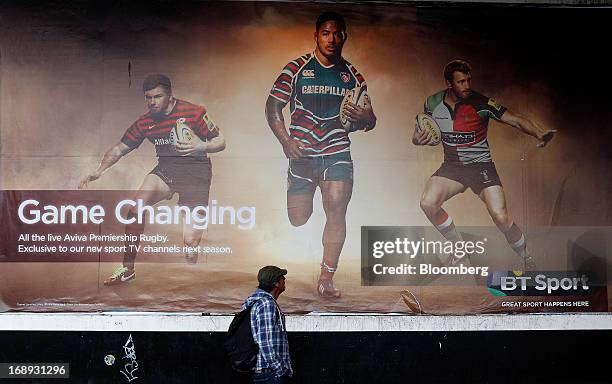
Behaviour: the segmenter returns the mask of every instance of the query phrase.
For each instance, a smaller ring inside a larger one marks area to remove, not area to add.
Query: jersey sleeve
[[[143,141],[145,137],[140,121],[138,120],[132,124],[126,131],[122,137],[121,142],[128,146],[130,149],[134,149],[140,146]]]
[[[506,107],[502,105],[494,99],[483,95],[476,94],[478,102],[478,114],[485,114],[489,117],[499,121],[507,109]]]
[[[198,136],[203,139],[209,140],[219,136],[219,128],[214,122],[211,118],[210,115],[206,109],[202,107],[198,115],[196,122],[195,131]]]
[[[441,91],[428,97],[426,99],[424,103],[424,110],[423,108],[424,113],[430,116],[433,116],[433,112],[437,107],[439,105],[443,102],[445,91]]]
[[[491,117],[499,121],[507,109],[507,108],[495,100],[491,98],[489,98],[487,102],[487,109]]]
[[[346,62],[349,67],[351,72],[355,78],[358,86],[365,88],[367,88],[367,85],[365,79],[362,74],[358,71],[356,67],[351,64],[347,62]]]
[[[431,116],[432,116],[432,110],[429,105],[428,100],[430,99],[426,99],[424,103],[424,105],[423,112],[428,115]]]
[[[293,93],[294,89],[293,90],[294,84],[293,86],[294,79],[299,70],[300,66],[294,60],[285,66],[276,80],[273,85],[269,95],[276,99],[284,104],[288,103]]]

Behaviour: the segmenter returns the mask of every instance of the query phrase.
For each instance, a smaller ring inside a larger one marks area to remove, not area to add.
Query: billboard
[[[612,209],[607,94],[607,67],[599,61],[586,59],[599,49],[595,40],[608,10],[463,6],[451,8],[390,4],[297,4],[254,2],[208,2],[173,6],[157,4],[145,9],[124,2],[104,10],[67,8],[50,12],[12,5],[2,12],[8,16],[2,37],[0,120],[0,216],[3,228],[0,245],[0,311],[101,311],[114,310],[233,313],[257,285],[257,272],[263,265],[277,265],[289,271],[281,305],[288,313],[337,312],[464,314],[532,312],[607,312]],[[549,20],[546,29],[525,31],[516,29],[516,20]],[[566,29],[579,12],[580,31]]]

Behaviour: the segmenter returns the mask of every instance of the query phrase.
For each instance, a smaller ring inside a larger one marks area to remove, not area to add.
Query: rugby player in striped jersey
[[[164,75],[157,74],[146,77],[143,83],[144,97],[148,111],[133,123],[127,130],[119,142],[106,151],[98,168],[81,181],[79,189],[87,188],[90,182],[97,180],[108,169],[129,153],[140,146],[146,138],[155,146],[158,163],[150,173],[146,175],[133,200],[142,199],[144,205],[151,206],[163,200],[171,199],[175,192],[179,197],[178,204],[192,208],[208,205],[212,168],[208,154],[222,151],[225,147],[225,140],[219,129],[210,118],[206,108],[173,97],[170,79]],[[130,245],[138,245],[140,236],[144,231],[144,224],[138,224],[136,220],[133,224],[127,224],[125,232],[139,238],[134,242],[126,241],[127,250],[124,254],[123,265],[119,267],[104,281],[104,285],[116,285],[135,279],[134,267],[136,252]],[[183,239],[186,246],[195,248],[200,243],[204,230],[194,228],[186,222],[183,227]],[[189,141],[173,138],[171,133],[186,125],[194,134]],[[187,252],[186,259],[189,264],[197,264],[198,252]],[[137,218],[136,207],[131,207],[127,219]]]
[[[314,34],[315,50],[288,63],[277,78],[270,92],[266,105],[266,116],[269,125],[281,145],[286,156],[289,160],[288,175],[287,206],[289,219],[292,225],[301,226],[307,222],[313,212],[313,197],[318,186],[321,190],[323,206],[326,216],[326,222],[323,233],[323,254],[317,289],[318,295],[335,298],[340,296],[340,290],[335,287],[332,279],[337,268],[340,255],[346,236],[346,213],[353,186],[353,164],[350,153],[349,133],[340,122],[340,106],[346,92],[358,86],[367,89],[364,78],[355,67],[342,57],[342,48],[347,39],[346,26],[343,16],[333,12],[326,12],[318,17]],[[346,112],[347,119],[352,122],[356,130],[368,131],[374,128],[376,120],[369,97],[366,97],[364,107],[350,103]],[[282,110],[289,102],[291,118],[288,132],[285,125]]]
[[[447,88],[427,98],[424,109],[438,124],[441,130],[444,153],[444,162],[427,182],[419,204],[427,217],[446,239],[453,241],[461,241],[461,236],[455,228],[453,218],[441,207],[447,200],[469,188],[481,198],[495,224],[505,236],[510,246],[523,259],[526,269],[531,270],[535,269],[535,264],[527,249],[524,234],[514,221],[508,211],[503,188],[491,156],[487,139],[488,123],[491,118],[516,128],[526,134],[538,139],[537,147],[544,147],[553,137],[556,130],[544,130],[528,119],[512,112],[492,99],[471,90],[471,66],[463,60],[453,60],[445,66],[444,73]],[[432,136],[424,130],[420,133],[415,129],[412,141],[416,145],[433,145]],[[452,255],[448,262],[454,264],[460,261]]]

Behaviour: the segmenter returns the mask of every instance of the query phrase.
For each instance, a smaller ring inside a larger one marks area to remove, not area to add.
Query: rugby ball
[[[419,113],[416,117],[417,128],[419,132],[425,131],[429,132],[433,140],[432,145],[436,145],[440,144],[441,140],[441,131],[439,126],[435,120],[429,115],[424,113]]]
[[[195,134],[189,127],[185,122],[187,120],[184,118],[179,118],[176,122],[176,126],[171,130],[170,135],[170,141],[172,145],[176,146],[178,142],[182,142],[187,143],[192,141]]]
[[[340,108],[340,113],[339,115],[341,124],[347,132],[352,132],[363,128],[358,125],[360,124],[352,123],[347,117],[347,107],[350,102],[358,106],[363,108],[365,105],[365,101],[367,93],[365,87],[357,86],[352,89],[347,91],[341,103]]]

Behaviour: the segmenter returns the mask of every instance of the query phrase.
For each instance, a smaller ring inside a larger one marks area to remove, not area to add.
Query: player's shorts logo
[[[350,80],[350,74],[346,72],[341,72],[340,75],[341,79],[344,83],[348,83]]]
[[[483,176],[483,180],[485,183],[490,182],[490,179],[487,172],[489,171],[486,170],[484,170],[479,173]]]

